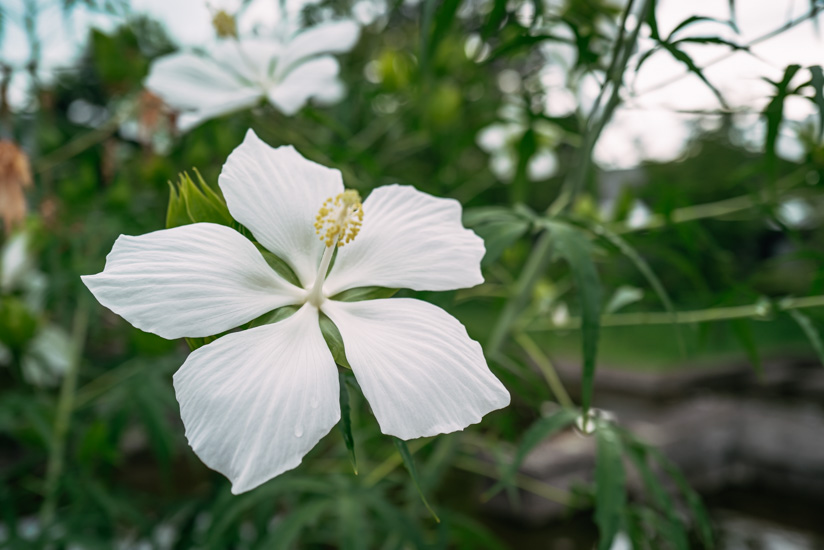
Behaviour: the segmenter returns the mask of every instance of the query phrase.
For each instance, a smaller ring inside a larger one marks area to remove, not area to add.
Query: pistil
[[[315,281],[307,297],[307,302],[318,308],[326,297],[323,294],[323,286],[336,246],[327,246],[322,257]]]
[[[326,248],[322,257],[315,281],[307,296],[307,302],[317,307],[324,301],[323,286],[335,249],[344,245],[354,240],[360,230],[363,218],[363,211],[361,199],[357,191],[353,190],[346,190],[335,197],[328,198],[321,207],[316,218],[315,229],[321,241],[325,243]]]

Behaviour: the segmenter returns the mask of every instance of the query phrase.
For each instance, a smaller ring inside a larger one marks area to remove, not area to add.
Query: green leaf
[[[732,319],[731,326],[735,335],[746,351],[754,370],[759,378],[762,378],[764,374],[763,367],[755,340],[751,328],[751,321],[748,319]]]
[[[785,70],[782,80],[777,82],[765,79],[776,88],[776,92],[762,113],[765,117],[767,121],[767,132],[765,140],[765,146],[766,162],[770,176],[774,179],[775,173],[777,156],[776,149],[779,132],[784,116],[784,105],[786,98],[790,95],[789,86],[791,81],[800,69],[800,65],[789,65]]]
[[[322,334],[336,363],[341,366],[351,370],[351,367],[346,357],[345,352],[344,343],[339,331],[331,319],[321,312],[319,322]]]
[[[354,443],[354,439],[352,433],[350,397],[346,382],[347,377],[342,371],[339,375],[341,420],[338,424],[340,431],[349,454],[349,458],[355,474],[357,476],[358,472]]]
[[[597,234],[603,237],[614,246],[632,262],[638,270],[644,277],[655,292],[667,311],[672,317],[672,321],[678,342],[682,355],[686,355],[686,348],[680,326],[677,321],[677,312],[666,289],[648,263],[625,239],[618,234],[599,224],[592,226],[592,230]]]
[[[736,51],[749,51],[748,47],[729,40],[724,39],[716,36],[693,36],[691,37],[687,37],[678,40],[672,43],[672,46],[683,44],[703,44],[722,45],[727,46]]]
[[[812,321],[807,315],[796,309],[791,309],[788,312],[806,335],[823,365],[824,365],[824,342]]]
[[[824,138],[824,72],[821,66],[816,65],[809,68],[812,75],[810,83],[814,90],[814,96],[812,100],[818,108],[819,112],[819,121],[818,134],[817,138],[819,142]]]
[[[657,449],[653,447],[646,447],[648,453],[666,472],[675,483],[685,499],[689,507],[696,522],[699,536],[705,548],[714,548],[712,528],[708,513],[699,496],[690,486],[679,469],[665,456]]]
[[[441,42],[447,34],[455,18],[458,8],[463,0],[442,0],[439,7],[435,11],[431,34],[428,38],[428,54],[430,58],[434,57],[438,47]]]
[[[571,274],[580,298],[581,308],[582,353],[583,357],[582,392],[581,400],[584,414],[588,411],[591,405],[600,331],[601,301],[601,287],[599,277],[592,258],[592,246],[590,241],[582,231],[565,223],[545,219],[543,223],[550,233],[554,245],[553,257],[564,259],[570,266]]]
[[[579,415],[578,411],[570,409],[562,409],[551,415],[541,418],[532,424],[525,432],[512,460],[503,473],[501,480],[484,494],[484,499],[488,500],[506,486],[512,484],[521,465],[527,456],[538,444],[557,433],[573,424]]]
[[[398,290],[389,288],[373,286],[367,287],[360,287],[346,290],[330,298],[334,300],[346,302],[354,302],[366,300],[381,299],[389,298],[396,294]]]
[[[595,480],[596,485],[595,498],[595,521],[600,532],[598,550],[608,550],[611,546],[615,536],[619,531],[626,503],[625,476],[622,459],[622,448],[621,441],[616,432],[605,423],[600,423],[596,431],[597,448],[596,453]]]
[[[262,245],[258,244],[256,246],[269,266],[284,279],[297,287],[302,288],[302,286],[297,276],[289,264],[284,260],[267,250]]]
[[[417,471],[413,457],[404,441],[391,435],[391,437],[403,461],[405,466],[411,477],[422,502],[433,517],[436,522],[440,523],[440,519],[431,507],[422,491]]]
[[[721,93],[705,76],[702,69],[696,65],[691,56],[669,43],[664,42],[660,45],[666,50],[677,60],[681,62],[687,67],[688,71],[698,76],[713,93],[725,109],[728,108],[728,104]]]
[[[194,351],[216,340],[220,335],[216,335],[214,336],[205,337],[199,338],[190,338],[188,337],[184,338],[188,345],[190,349],[190,351]]]
[[[317,522],[322,515],[334,506],[334,501],[324,498],[324,499],[307,502],[302,504],[284,518],[268,533],[268,537],[259,544],[258,548],[277,550],[294,548],[300,534],[305,527]]]
[[[724,20],[711,17],[694,15],[687,18],[677,25],[669,34],[666,40],[667,42],[671,42],[676,33],[693,24],[703,22],[713,22],[728,26],[733,26],[732,20]]]
[[[516,220],[512,221],[494,222],[481,225],[475,228],[475,232],[483,239],[486,250],[485,254],[482,260],[482,265],[488,265],[495,262],[503,253],[508,248],[525,234],[529,230],[531,223],[525,220]]]
[[[670,524],[668,541],[674,544],[677,550],[689,550],[689,543],[687,533],[683,523],[677,513],[673,502],[668,493],[650,467],[645,446],[639,442],[635,441],[628,443],[625,447],[628,456],[640,474],[646,490],[650,494],[655,505],[664,515]]]

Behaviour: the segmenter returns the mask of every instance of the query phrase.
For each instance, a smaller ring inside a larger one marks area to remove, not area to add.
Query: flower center
[[[363,219],[363,208],[359,193],[355,190],[348,189],[334,197],[328,198],[319,209],[315,223],[316,233],[326,246],[317,274],[315,281],[307,297],[307,301],[318,308],[324,299],[322,289],[335,249],[353,241],[360,231]]]
[[[354,240],[361,228],[363,217],[363,209],[359,193],[355,190],[348,189],[334,197],[327,198],[321,207],[317,215],[315,224],[316,232],[327,247],[342,246]]]

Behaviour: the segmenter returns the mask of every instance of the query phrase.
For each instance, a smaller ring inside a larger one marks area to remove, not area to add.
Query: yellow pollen
[[[355,190],[348,189],[334,197],[326,199],[318,212],[314,226],[321,240],[328,247],[336,246],[341,247],[355,239],[361,228],[363,220],[363,209],[359,193]]]

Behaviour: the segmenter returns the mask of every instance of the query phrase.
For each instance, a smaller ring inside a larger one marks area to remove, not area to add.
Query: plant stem
[[[614,80],[612,92],[607,104],[599,116],[597,105],[593,109],[587,124],[583,143],[578,152],[578,163],[566,183],[564,189],[546,212],[551,216],[556,215],[570,205],[585,182],[592,160],[592,152],[603,129],[620,101],[620,91],[627,62],[634,48],[641,27],[639,23],[630,35],[616,45],[614,58],[619,59],[617,52],[622,51],[620,58],[621,63],[615,66],[613,71],[607,75],[604,85],[604,89]],[[534,287],[551,259],[552,244],[549,232],[545,230],[541,234],[531,252],[517,283],[513,297],[508,300],[492,331],[487,348],[489,355],[494,358],[499,355],[504,342],[518,316],[527,302]],[[653,0],[644,0],[638,16],[640,21],[644,20],[648,11],[654,4]],[[632,5],[630,1],[625,13],[622,27],[625,27]]]
[[[519,473],[514,476],[514,485],[522,489],[551,501],[556,502],[569,507],[575,507],[573,503],[573,496],[568,492],[550,485],[534,478]],[[453,462],[453,466],[459,469],[472,473],[481,475],[493,479],[501,478],[496,469],[493,465],[475,458],[467,456],[460,456]]]
[[[701,71],[729,58],[739,52],[775,37],[816,16],[821,12],[822,6],[817,4],[817,0],[813,0],[810,10],[805,14],[751,40],[738,49],[734,49],[711,60],[701,67]],[[652,85],[647,88],[636,93],[633,97],[637,97],[663,88],[679,81],[694,73],[690,71],[684,71],[683,73],[664,80]]]
[[[45,530],[53,521],[59,492],[59,482],[64,468],[65,444],[70,425],[74,402],[78,376],[88,327],[90,307],[87,300],[81,299],[73,319],[72,348],[73,355],[67,371],[64,376],[58,400],[54,428],[51,441],[45,481],[44,500],[40,512],[40,518],[42,526]]]
[[[670,312],[648,312],[605,315],[601,318],[601,325],[605,327],[651,325],[662,325],[675,323],[684,324],[690,324],[721,321],[746,318],[766,318],[772,309],[784,312],[809,308],[824,307],[824,294],[799,298],[785,298],[773,304],[765,303],[759,303],[751,305],[737,306],[678,312],[676,321]],[[581,325],[581,318],[570,318],[567,322],[557,325],[547,321],[539,321],[524,329],[531,331],[578,329]]]
[[[520,333],[515,336],[516,341],[520,344],[529,357],[540,369],[550,389],[553,393],[560,405],[566,408],[574,408],[574,403],[565,389],[550,360],[535,343],[531,338],[524,333]]]
[[[607,226],[612,232],[621,234],[661,228],[671,224],[683,223],[703,219],[721,217],[771,203],[769,194],[765,191],[755,195],[745,195],[708,203],[679,208],[672,211],[668,218],[658,214],[653,214],[642,226],[629,227],[623,222],[611,224]],[[781,192],[789,191],[804,181],[804,176],[808,170],[804,168],[800,168],[776,182],[776,191]]]
[[[369,475],[365,476],[364,481],[364,486],[368,488],[373,486],[383,479],[404,462],[399,452],[394,452],[384,461],[370,471]],[[414,454],[433,439],[419,440],[411,441],[408,445],[411,454]]]

